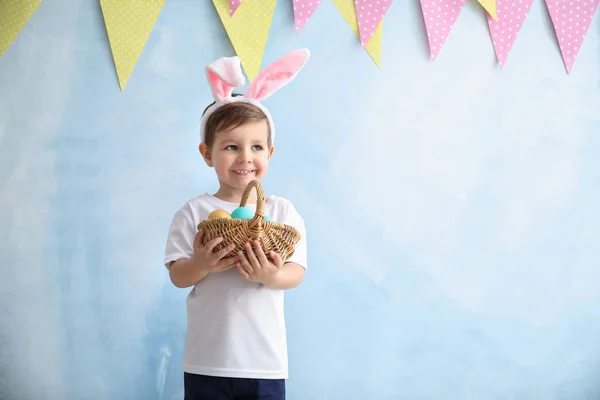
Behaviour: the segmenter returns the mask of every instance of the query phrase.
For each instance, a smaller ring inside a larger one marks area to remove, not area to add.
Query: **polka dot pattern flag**
[[[292,0],[294,15],[296,32],[299,33],[307,21],[308,21],[319,4],[321,0]]]
[[[498,62],[501,68],[504,66],[509,53],[512,48],[517,36],[521,29],[533,3],[533,0],[497,0],[497,20],[488,15],[488,22],[493,44]]]
[[[554,27],[567,73],[570,74],[577,55],[582,45],[585,36],[591,24],[594,15],[598,7],[600,0],[546,0],[546,4]]]
[[[360,38],[359,34],[358,21],[355,7],[354,0],[332,0],[342,15],[357,37]],[[371,39],[365,47],[366,50],[378,67],[380,66],[381,60],[382,34],[383,22],[382,20],[375,30],[371,38]]]
[[[385,15],[394,0],[354,0],[360,35],[361,46],[365,47],[369,42],[373,34]]]
[[[232,16],[235,12],[241,3],[242,0],[229,0],[229,4],[230,16]]]
[[[420,0],[432,60],[436,58],[444,44],[464,5],[467,0]]]
[[[489,17],[490,15],[493,19],[497,19],[497,1],[499,0],[478,0],[479,2],[487,12]]]
[[[121,90],[124,90],[142,51],[147,41],[164,4],[165,0],[100,0],[102,10]]]
[[[212,0],[236,53],[240,60],[249,81],[253,80],[259,72],[276,4],[276,0],[244,0],[240,5],[233,16],[229,15],[228,0]]]
[[[0,0],[0,57],[3,55],[41,3],[41,0]]]

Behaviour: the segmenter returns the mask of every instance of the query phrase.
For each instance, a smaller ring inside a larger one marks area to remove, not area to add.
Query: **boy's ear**
[[[269,159],[271,158],[274,152],[274,146],[271,146],[270,150],[269,151]]]
[[[207,145],[203,142],[199,144],[199,151],[203,158],[204,158],[205,162],[209,167],[213,167],[212,155]]]

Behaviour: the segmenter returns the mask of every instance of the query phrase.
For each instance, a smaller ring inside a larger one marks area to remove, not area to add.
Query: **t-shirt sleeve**
[[[292,262],[297,264],[306,269],[308,265],[307,260],[307,244],[305,223],[303,219],[292,204],[288,203],[286,210],[284,223],[293,227],[300,233],[300,241],[296,244],[294,252],[290,258],[285,262]]]
[[[164,262],[165,266],[169,268],[172,262],[179,259],[192,257],[194,252],[193,244],[197,229],[194,223],[191,215],[183,210],[179,210],[173,217],[168,233],[167,238]]]

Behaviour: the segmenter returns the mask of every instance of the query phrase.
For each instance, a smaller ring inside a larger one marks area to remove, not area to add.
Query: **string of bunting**
[[[99,0],[101,7],[120,88],[124,90],[164,5],[166,0]],[[248,78],[251,82],[259,72],[277,0],[211,0],[237,55],[240,59]],[[543,0],[548,10],[567,74],[571,73],[574,64],[599,5],[600,0]],[[383,21],[386,14],[393,4],[393,0],[331,0],[356,36],[358,41],[379,68],[381,63]],[[493,47],[499,66],[503,67],[533,4],[533,0],[477,0],[486,14]],[[467,0],[420,0],[421,8],[432,61],[436,58],[443,47]],[[0,58],[4,54],[39,6],[43,0],[0,0]],[[295,30],[299,34],[317,10],[322,0],[284,0],[292,2]]]

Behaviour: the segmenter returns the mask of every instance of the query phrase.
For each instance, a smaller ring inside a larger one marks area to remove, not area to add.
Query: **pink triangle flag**
[[[368,44],[373,34],[381,22],[385,14],[394,0],[354,0],[360,36],[361,44],[363,48]]]
[[[432,59],[436,58],[441,48],[444,44],[466,1],[467,0],[420,0],[431,54]]]
[[[303,27],[307,21],[308,21],[319,4],[321,0],[292,0],[293,4],[293,7],[295,23],[296,32],[298,33]]]
[[[504,65],[517,36],[521,29],[534,0],[496,0],[497,20],[488,14],[487,18],[493,44],[498,62],[501,68]]]
[[[242,1],[243,0],[229,0],[229,6],[230,16],[232,16],[240,5]]]
[[[577,55],[580,49],[586,34],[591,24],[594,15],[600,2],[600,0],[545,0],[556,34],[567,73],[570,74]]]

